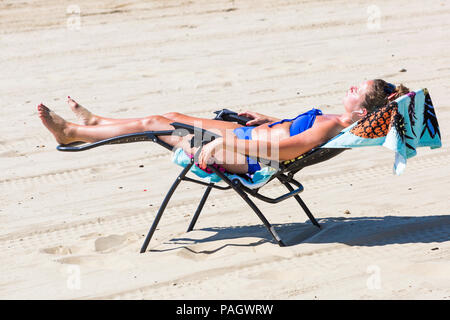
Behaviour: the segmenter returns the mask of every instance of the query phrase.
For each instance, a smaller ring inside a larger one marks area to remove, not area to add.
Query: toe
[[[78,104],[74,99],[70,98],[70,95],[68,98],[68,104],[72,107],[77,107],[78,105]]]
[[[38,107],[38,112],[40,117],[47,116],[48,116],[50,112],[50,108],[49,110],[45,105],[41,104]]]
[[[42,110],[46,112],[50,112],[50,109],[44,105],[42,103],[40,106]]]

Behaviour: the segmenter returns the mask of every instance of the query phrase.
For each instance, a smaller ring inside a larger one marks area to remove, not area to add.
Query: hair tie
[[[396,92],[392,93],[392,94],[388,96],[388,100],[390,101],[396,98],[397,98],[399,93],[397,92]]]
[[[384,91],[387,95],[391,95],[396,90],[396,86],[395,85],[390,83],[386,83],[385,88],[384,86]]]

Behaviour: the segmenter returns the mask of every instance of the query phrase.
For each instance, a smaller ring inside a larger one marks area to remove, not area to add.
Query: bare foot
[[[98,124],[98,120],[96,116],[90,112],[90,111],[79,104],[69,96],[68,99],[68,103],[72,110],[74,112],[78,119],[82,121],[84,125],[96,125]]]
[[[43,123],[51,133],[55,136],[56,140],[60,144],[68,144],[77,141],[70,136],[73,131],[69,123],[41,103],[38,106],[38,113],[40,118]]]

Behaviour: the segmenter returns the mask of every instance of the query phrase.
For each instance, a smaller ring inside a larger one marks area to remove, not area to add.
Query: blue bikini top
[[[290,127],[290,136],[292,136],[300,133],[307,130],[312,127],[315,121],[317,115],[321,115],[323,114],[321,110],[319,109],[312,108],[312,109],[297,116],[297,117],[290,119],[284,119],[280,121],[268,125],[268,127],[271,127],[277,124],[280,124],[288,121],[292,123]]]

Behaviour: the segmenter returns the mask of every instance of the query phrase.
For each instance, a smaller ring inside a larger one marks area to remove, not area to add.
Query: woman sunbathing
[[[60,144],[69,144],[73,142],[94,142],[120,135],[146,131],[172,130],[171,122],[180,122],[218,133],[223,137],[214,140],[204,146],[199,157],[199,166],[205,170],[207,163],[216,162],[230,172],[237,173],[253,173],[260,169],[260,165],[244,155],[280,161],[292,159],[327,141],[336,135],[344,128],[359,120],[369,113],[402,95],[410,91],[405,87],[401,85],[397,87],[380,79],[364,81],[358,87],[354,86],[349,88],[343,100],[344,110],[343,114],[324,114],[318,109],[313,109],[302,114],[293,119],[280,119],[248,111],[239,114],[252,119],[244,126],[226,121],[197,118],[174,112],[133,119],[114,119],[102,117],[92,113],[69,97],[68,102],[73,111],[82,120],[83,125],[68,122],[42,104],[38,106],[39,117]],[[181,147],[192,155],[196,150],[190,147],[189,137],[169,136],[160,136],[161,140],[175,147]]]

